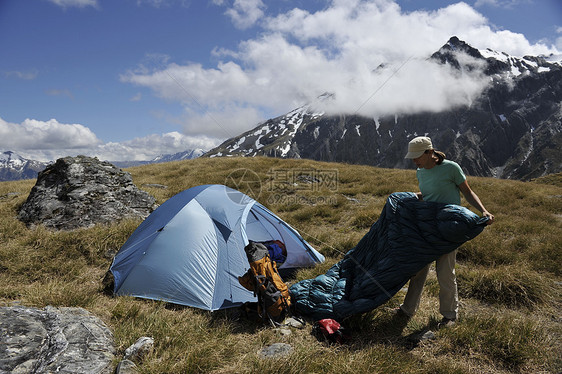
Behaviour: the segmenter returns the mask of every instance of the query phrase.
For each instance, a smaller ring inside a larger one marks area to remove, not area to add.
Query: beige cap
[[[408,147],[408,152],[405,158],[408,159],[414,159],[419,157],[427,150],[433,149],[432,140],[428,137],[416,137],[409,142]]]

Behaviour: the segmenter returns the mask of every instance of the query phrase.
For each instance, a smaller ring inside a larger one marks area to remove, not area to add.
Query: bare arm
[[[479,198],[469,186],[466,180],[459,185],[459,189],[463,194],[466,200],[474,207],[480,211],[482,215],[489,218],[488,224],[492,224],[494,220],[494,216],[490,213],[487,210],[482,203]]]

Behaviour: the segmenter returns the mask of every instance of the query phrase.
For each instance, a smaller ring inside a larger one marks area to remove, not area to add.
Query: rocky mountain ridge
[[[26,159],[11,151],[6,151],[0,154],[0,181],[8,181],[24,179],[29,179],[37,177],[38,173],[45,168],[49,164],[38,161]]]
[[[204,155],[208,157],[231,156],[264,156],[290,158],[307,158],[324,161],[334,161],[394,168],[413,168],[412,164],[402,158],[408,140],[419,135],[429,135],[439,149],[443,150],[449,158],[458,162],[469,175],[473,175],[525,180],[562,171],[562,63],[549,61],[545,57],[527,56],[521,58],[490,50],[479,50],[453,36],[447,43],[429,58],[436,63],[450,65],[453,69],[469,71],[477,69],[489,79],[488,87],[470,105],[434,113],[399,114],[378,118],[369,118],[353,114],[328,115],[314,110],[313,105],[306,105],[283,115],[260,124],[255,128],[227,141]],[[329,94],[324,99],[330,100]]]

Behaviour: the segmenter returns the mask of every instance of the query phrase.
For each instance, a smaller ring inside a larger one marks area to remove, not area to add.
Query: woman
[[[420,200],[430,201],[460,205],[460,191],[471,205],[480,211],[484,216],[489,218],[488,225],[493,222],[494,216],[488,212],[478,197],[469,186],[464,173],[457,163],[445,159],[445,154],[434,149],[430,137],[417,137],[409,142],[407,154],[404,158],[412,159],[418,168],[416,173],[419,184],[420,192],[416,193]],[[456,250],[436,259],[436,272],[440,288],[439,294],[440,306],[440,312],[443,316],[440,327],[453,325],[457,319],[458,307],[458,297],[455,270]],[[424,284],[429,270],[430,264],[429,264],[410,279],[408,290],[404,300],[397,312],[411,318],[418,308]]]

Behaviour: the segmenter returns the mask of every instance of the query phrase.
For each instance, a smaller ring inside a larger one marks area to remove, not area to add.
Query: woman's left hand
[[[484,211],[483,214],[483,216],[488,218],[489,219],[487,223],[487,225],[491,225],[494,221],[494,217],[495,218],[492,214],[487,211]]]

